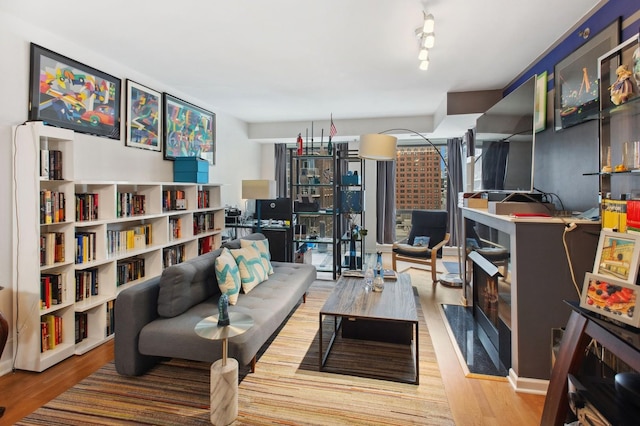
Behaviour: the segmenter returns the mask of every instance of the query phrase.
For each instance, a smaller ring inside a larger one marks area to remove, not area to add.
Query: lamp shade
[[[275,180],[242,180],[242,199],[272,199],[276,198],[276,184]]]
[[[381,161],[392,161],[396,159],[397,138],[393,136],[382,134],[365,134],[360,137],[359,157],[366,159]]]

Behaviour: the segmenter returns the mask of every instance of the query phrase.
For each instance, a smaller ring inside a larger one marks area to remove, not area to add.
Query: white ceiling
[[[54,5],[50,0],[0,0],[0,9],[79,44],[100,51],[103,55],[177,89],[196,102],[217,112],[224,112],[250,123],[260,123],[327,119],[332,112],[334,119],[348,119],[432,115],[445,98],[446,93],[504,88],[596,6],[601,0],[330,0],[85,0],[77,10],[73,2]],[[432,52],[429,71],[418,70],[418,41],[413,31],[422,24],[423,9],[436,16],[436,44]]]

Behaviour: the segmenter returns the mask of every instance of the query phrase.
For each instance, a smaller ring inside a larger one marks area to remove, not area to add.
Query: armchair
[[[399,241],[394,243],[392,249],[392,269],[397,272],[397,260],[415,263],[428,266],[431,271],[432,279],[434,285],[438,282],[437,275],[436,264],[437,258],[442,256],[442,247],[449,241],[450,235],[447,231],[448,215],[447,211],[441,210],[414,210],[412,213],[412,226],[408,238]],[[424,236],[428,238],[428,244],[420,244],[419,241],[425,241]]]

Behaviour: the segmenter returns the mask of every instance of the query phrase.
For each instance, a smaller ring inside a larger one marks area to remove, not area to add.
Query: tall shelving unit
[[[338,272],[334,250],[337,236],[335,225],[336,214],[334,209],[335,203],[335,150],[330,154],[316,150],[305,149],[299,156],[294,148],[289,150],[290,168],[290,194],[293,204],[293,221],[294,225],[293,246],[294,252],[304,243],[314,246],[317,256],[324,256],[321,262],[313,262],[319,272],[330,272],[334,280]]]
[[[346,269],[363,269],[365,260],[364,251],[364,237],[360,232],[364,225],[364,197],[365,181],[363,160],[357,155],[357,151],[348,149],[336,152],[336,174],[336,192],[339,196],[336,201],[337,218],[336,222],[338,239],[336,249],[339,271]]]
[[[16,283],[14,321],[18,331],[14,346],[17,369],[42,371],[74,354],[83,354],[113,337],[113,304],[119,292],[159,275],[165,267],[220,247],[224,225],[224,208],[221,204],[220,184],[207,184],[164,182],[87,181],[74,179],[74,135],[72,131],[31,123],[14,129],[14,230],[13,240],[16,257],[14,279]],[[61,151],[62,174],[53,179],[41,176],[40,150]],[[44,252],[51,252],[44,242],[46,234],[54,234],[59,240],[58,251],[64,253],[63,260],[58,254],[52,263],[41,265]],[[61,295],[43,288],[42,275],[59,276]],[[48,211],[49,203],[42,193],[58,193],[58,203],[52,202],[52,224],[42,219],[41,211]],[[57,340],[43,339],[43,331],[49,314],[54,316],[52,324]]]
[[[290,195],[293,201],[294,251],[304,243],[313,245],[317,255],[325,255],[324,260],[314,263],[319,272],[330,272],[334,280],[345,269],[361,269],[364,256],[364,241],[358,236],[354,242],[355,247],[351,246],[350,230],[352,224],[361,229],[364,223],[364,170],[362,161],[354,150],[334,150],[329,154],[319,149],[313,150],[304,150],[300,156],[295,148],[290,148],[289,152],[290,166]]]

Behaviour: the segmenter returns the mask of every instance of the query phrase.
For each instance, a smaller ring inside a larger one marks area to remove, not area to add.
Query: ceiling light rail
[[[435,46],[435,20],[433,14],[423,11],[423,25],[415,30],[415,33],[419,41],[420,48],[418,58],[419,62],[419,69],[423,70],[427,70],[429,66],[429,51]]]

